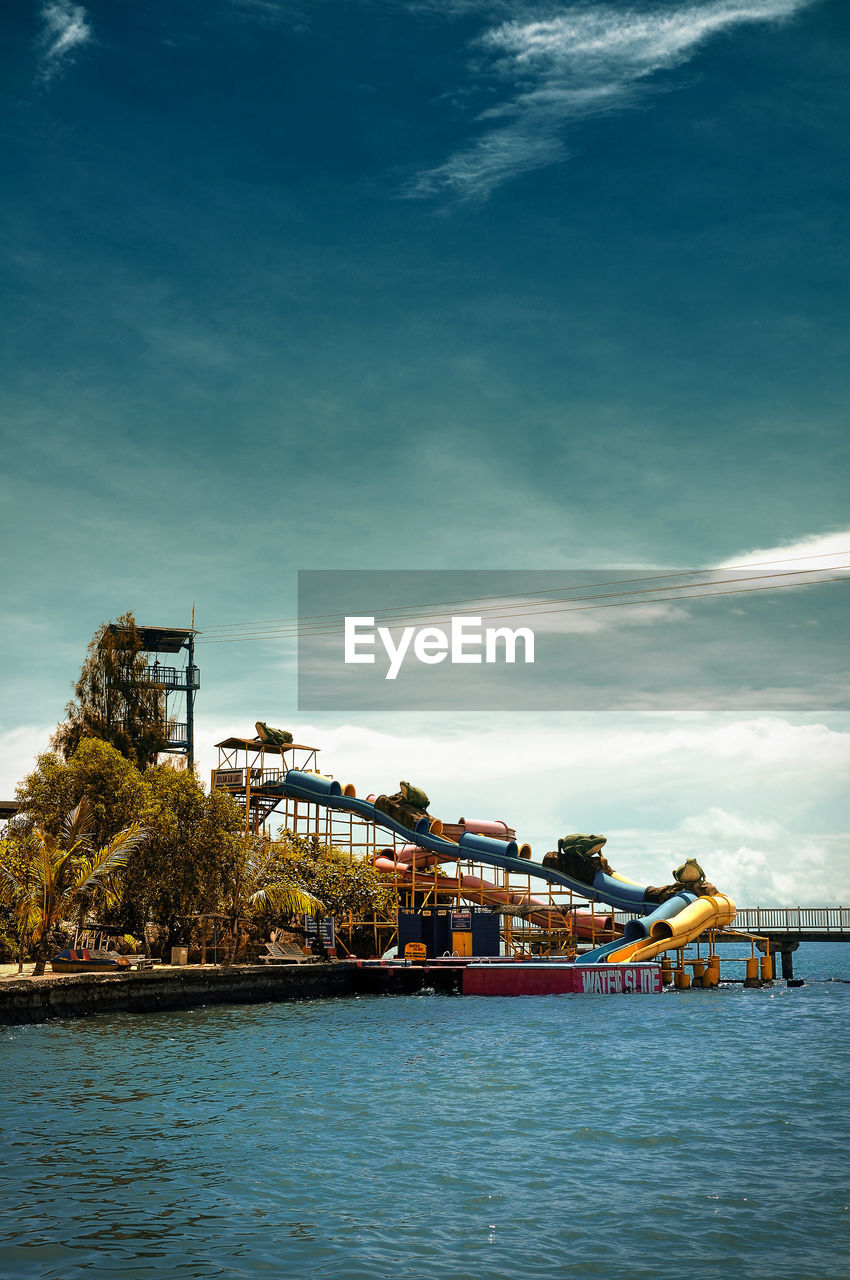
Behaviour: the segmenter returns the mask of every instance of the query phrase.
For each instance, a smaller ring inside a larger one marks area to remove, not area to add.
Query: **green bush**
[[[18,943],[13,933],[0,925],[0,963],[11,963],[16,961],[18,956]]]

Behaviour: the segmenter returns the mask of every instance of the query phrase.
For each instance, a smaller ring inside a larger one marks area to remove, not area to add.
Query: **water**
[[[801,988],[669,992],[660,997],[569,996],[531,999],[375,998],[219,1008],[146,1016],[122,1015],[0,1031],[3,1069],[0,1274],[5,1280],[106,1278],[332,1277],[336,1280],[504,1280],[508,1277],[653,1280],[759,1278],[834,1280],[848,1276],[847,1092],[849,983],[821,979],[850,976],[850,946],[803,947],[795,956],[796,972],[817,978]]]

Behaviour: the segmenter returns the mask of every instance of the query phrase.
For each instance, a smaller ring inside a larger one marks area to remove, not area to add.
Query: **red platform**
[[[645,963],[626,965],[581,965],[544,962],[537,964],[526,961],[517,963],[470,963],[463,968],[462,990],[464,995],[509,996],[565,994],[571,993],[592,994],[659,994],[662,990],[661,968],[659,964]]]

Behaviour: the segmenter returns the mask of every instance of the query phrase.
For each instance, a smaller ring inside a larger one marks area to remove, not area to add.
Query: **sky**
[[[701,703],[650,710],[588,703],[577,712],[334,708],[298,713],[294,641],[284,633],[224,643],[225,629],[296,614],[298,570],[658,571],[769,562],[850,565],[848,493],[848,194],[850,13],[842,0],[714,0],[595,4],[486,0],[147,0],[146,4],[10,0],[0,13],[0,114],[2,343],[0,357],[3,662],[0,720],[0,793],[10,795],[59,719],[93,631],[128,609],[151,625],[198,625],[202,687],[197,706],[202,774],[214,763],[213,742],[262,718],[322,747],[324,767],[368,790],[394,790],[399,769],[428,790],[435,813],[506,817],[541,855],[567,830],[605,831],[611,863],[624,874],[659,884],[686,852],[743,905],[850,901],[845,586],[836,578],[762,601],[742,596],[734,624],[767,653],[763,681],[706,683]],[[697,639],[729,673],[738,654],[720,609],[689,602],[676,625],[655,613],[630,632],[666,660]],[[780,643],[783,698],[767,696]]]

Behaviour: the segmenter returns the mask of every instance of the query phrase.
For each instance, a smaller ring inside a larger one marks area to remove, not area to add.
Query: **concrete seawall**
[[[313,965],[160,968],[120,974],[96,974],[48,975],[38,978],[7,978],[0,982],[0,1026],[39,1023],[52,1019],[85,1017],[112,1012],[150,1012],[223,1003],[251,1003],[354,995],[364,988],[358,970],[350,963],[325,963]]]

